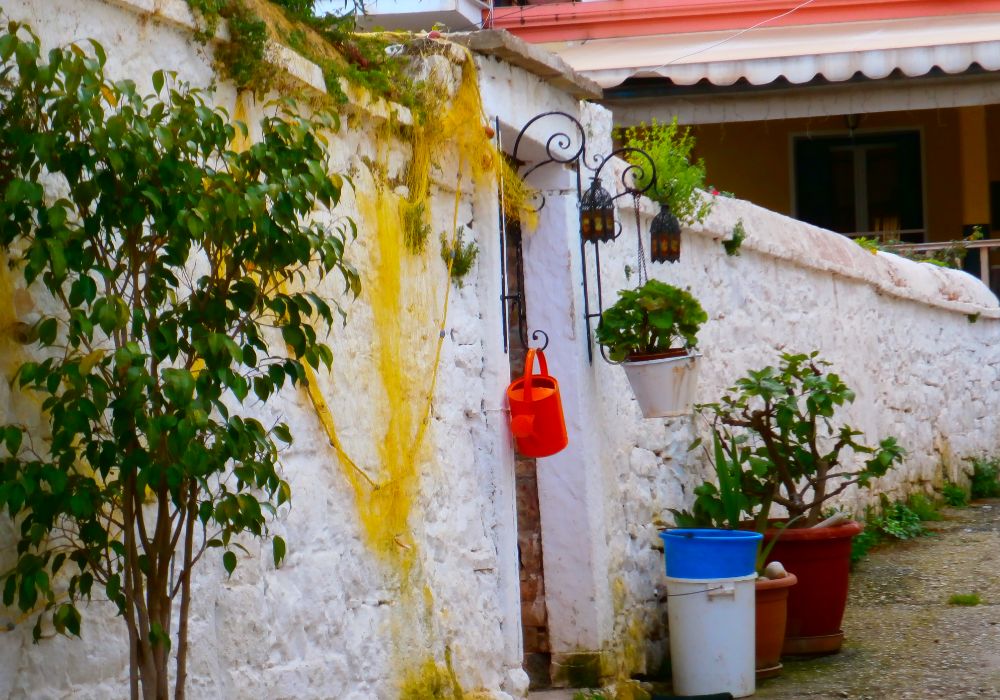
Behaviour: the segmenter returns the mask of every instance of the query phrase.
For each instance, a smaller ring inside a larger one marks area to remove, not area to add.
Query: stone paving
[[[852,578],[849,602],[844,622],[845,648],[837,655],[804,661],[786,660],[783,676],[761,683],[755,697],[764,700],[933,700],[1000,699],[1000,501],[987,501],[962,509],[945,509],[943,521],[927,523],[932,535],[875,550],[857,566]],[[978,593],[983,602],[974,608],[949,605],[951,595]]]
[[[846,641],[840,654],[805,660],[786,660],[783,676],[759,683],[755,699],[773,700],[1000,700],[1000,500],[978,502],[967,508],[943,510],[943,521],[927,523],[929,536],[880,548],[870,553],[852,573],[850,598],[844,622]],[[971,607],[948,605],[951,595],[977,593],[983,602]],[[572,692],[530,693],[531,700],[570,700]]]

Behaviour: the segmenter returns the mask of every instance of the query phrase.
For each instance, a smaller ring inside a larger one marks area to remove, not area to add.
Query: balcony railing
[[[980,264],[979,276],[983,283],[992,289],[991,278],[990,251],[994,249],[1000,249],[1000,239],[983,239],[972,241],[952,241],[911,244],[904,244],[888,245],[883,248],[890,252],[913,253],[932,253],[936,251],[945,250],[954,246],[959,245],[967,251],[980,250],[979,260]]]

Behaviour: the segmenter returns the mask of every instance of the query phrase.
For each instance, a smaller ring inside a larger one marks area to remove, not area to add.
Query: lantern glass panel
[[[595,178],[590,186],[584,193],[580,201],[581,233],[584,241],[597,242],[605,242],[613,239],[615,230],[614,213],[614,204],[612,196],[602,187],[599,179]]]
[[[650,256],[652,262],[676,262],[680,259],[681,241],[681,229],[679,221],[667,205],[661,205],[661,211],[654,217],[650,227]]]

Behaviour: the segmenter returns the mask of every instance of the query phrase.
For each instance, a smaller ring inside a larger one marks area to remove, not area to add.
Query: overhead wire
[[[755,29],[788,16],[809,5],[817,0],[804,0],[803,2],[781,14],[762,20],[751,26],[743,29],[730,36],[701,48],[674,58],[667,62],[651,68],[650,70],[657,70],[668,66],[685,59],[713,49],[723,45],[740,37]]]

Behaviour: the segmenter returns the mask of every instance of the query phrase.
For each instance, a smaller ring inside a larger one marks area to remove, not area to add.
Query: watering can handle
[[[532,381],[534,366],[534,361],[537,355],[540,371],[540,376],[548,376],[547,362],[544,353],[541,349],[529,348],[526,355],[524,375],[524,401],[528,403],[532,403]]]

